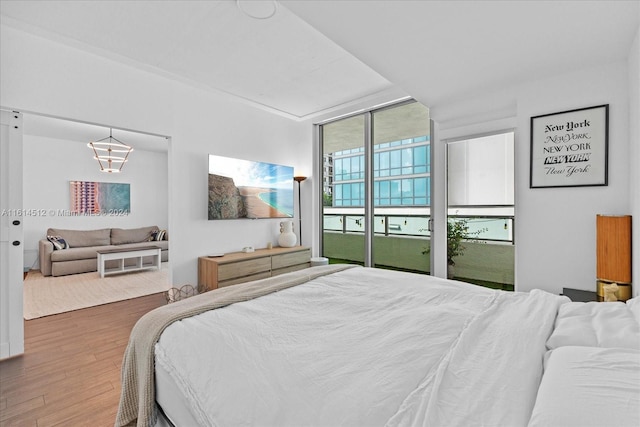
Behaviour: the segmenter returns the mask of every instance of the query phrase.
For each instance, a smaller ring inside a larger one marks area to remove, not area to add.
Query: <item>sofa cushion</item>
[[[158,226],[152,226],[148,227],[143,227],[131,229],[123,229],[115,228],[111,229],[111,239],[110,243],[113,245],[120,245],[130,243],[149,242],[152,236],[152,233],[158,230]]]
[[[97,259],[97,250],[117,249],[116,246],[107,245],[105,246],[97,246],[74,248],[72,247],[68,249],[64,250],[57,251],[53,251],[51,255],[51,261],[55,263],[55,262],[59,262],[72,261],[84,259]]]
[[[47,236],[60,236],[65,240],[70,248],[76,248],[96,246],[110,245],[111,243],[110,239],[111,229],[89,230],[75,230],[53,229],[51,228],[47,230]]]

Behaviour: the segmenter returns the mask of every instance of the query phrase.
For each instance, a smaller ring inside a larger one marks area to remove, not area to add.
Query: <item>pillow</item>
[[[166,230],[157,230],[153,232],[152,233],[150,237],[149,236],[149,241],[160,241],[165,240]]]
[[[66,249],[70,247],[66,241],[60,236],[47,236],[47,240],[51,242],[53,244],[54,250],[61,250]]]
[[[88,230],[70,230],[49,228],[46,233],[47,236],[60,236],[68,243],[69,247],[77,248],[80,247],[103,246],[110,245],[110,235],[111,231],[110,229]]]
[[[627,306],[633,314],[635,318],[639,325],[640,325],[640,296],[637,296],[626,301]]]
[[[144,242],[150,241],[150,237],[152,236],[152,233],[158,231],[158,226],[151,226],[147,227],[143,227],[131,229],[111,228],[111,245],[117,245]]]
[[[564,346],[582,346],[612,348],[628,348],[640,350],[640,326],[628,305],[621,302],[569,302],[559,307],[554,329],[547,342],[547,348],[552,349]]]

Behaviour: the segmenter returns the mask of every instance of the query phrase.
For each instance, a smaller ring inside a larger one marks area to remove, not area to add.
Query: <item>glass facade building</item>
[[[382,207],[413,206],[428,206],[430,202],[430,152],[429,147],[430,141],[427,135],[418,137],[383,143],[374,145],[373,163],[374,185],[374,206]],[[333,152],[330,159],[325,158],[325,170],[330,160],[332,174],[331,179],[332,205],[336,207],[364,207],[364,176],[365,170],[364,147],[358,147],[353,149]]]

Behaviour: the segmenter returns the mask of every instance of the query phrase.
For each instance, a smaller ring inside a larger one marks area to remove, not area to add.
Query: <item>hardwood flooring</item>
[[[0,426],[114,426],[121,387],[120,372],[122,359],[132,327],[143,314],[166,303],[164,295],[161,293],[51,316],[25,321],[25,355],[0,361]]]

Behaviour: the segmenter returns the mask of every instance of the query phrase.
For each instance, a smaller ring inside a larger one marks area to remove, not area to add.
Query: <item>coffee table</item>
[[[105,275],[152,269],[161,270],[161,248],[156,246],[145,246],[145,247],[118,249],[107,249],[97,251],[97,268],[101,278],[105,278]],[[107,268],[105,267],[106,261],[117,260],[119,264],[115,267]],[[153,257],[151,263],[143,263],[143,257]],[[135,264],[125,266],[125,260],[130,260],[135,259]]]

